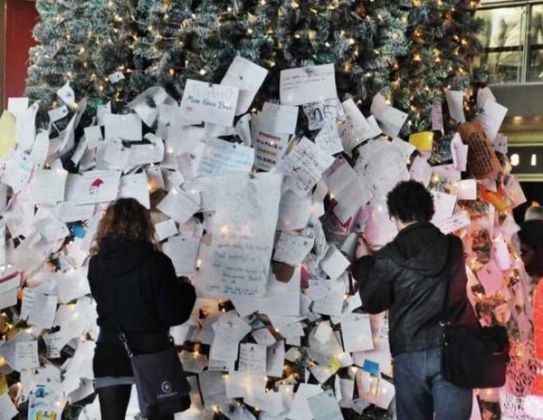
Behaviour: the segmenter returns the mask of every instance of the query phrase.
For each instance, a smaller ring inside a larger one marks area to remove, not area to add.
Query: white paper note
[[[261,113],[258,116],[259,129],[263,130],[266,132],[277,134],[294,134],[296,130],[296,126],[298,118],[299,108],[296,106],[275,104],[270,102],[264,103]]]
[[[373,195],[369,187],[344,158],[338,157],[334,163],[324,174],[323,179],[331,194],[337,203],[334,209],[334,213],[341,222],[345,222],[357,212],[361,207],[372,199]]]
[[[418,155],[414,160],[410,168],[410,174],[412,179],[422,183],[426,188],[429,184],[431,179],[432,173],[432,167],[428,163],[426,159]]]
[[[372,350],[374,346],[372,337],[372,333],[369,314],[363,314],[353,313],[344,315],[341,319],[341,326],[344,350],[347,352],[352,352]]]
[[[345,150],[349,153],[357,146],[365,140],[375,137],[380,134],[380,130],[375,130],[369,123],[353,100],[354,99],[348,99],[342,103],[342,107],[345,114],[345,120],[340,123],[339,129],[342,142]]]
[[[451,118],[460,123],[466,122],[463,108],[463,102],[464,92],[460,91],[446,90],[445,92],[448,105],[449,111]]]
[[[188,221],[200,208],[199,202],[196,202],[194,194],[190,194],[180,190],[177,188],[172,188],[165,197],[156,207],[156,208],[176,221],[181,225]]]
[[[343,418],[338,402],[334,397],[327,392],[323,392],[308,398],[308,402],[312,415],[312,420],[342,420]]]
[[[118,139],[128,141],[141,141],[142,137],[142,121],[137,114],[107,114],[104,116],[105,134],[105,141]]]
[[[7,420],[16,417],[19,413],[16,407],[13,403],[8,393],[6,392],[0,395],[0,413],[2,413],[3,418]]]
[[[494,101],[490,100],[487,100],[484,105],[482,111],[479,115],[478,118],[482,125],[486,135],[489,140],[493,142],[500,128],[507,113],[508,109]]]
[[[35,368],[39,367],[38,350],[38,344],[37,340],[32,340],[28,341],[20,341],[15,343],[15,366],[17,370]]]
[[[298,266],[312,249],[314,241],[314,238],[312,238],[305,236],[290,234],[282,231],[275,247],[274,260],[288,264],[292,266]]]
[[[244,172],[250,172],[254,162],[254,157],[255,151],[251,148],[237,144],[218,139],[209,139],[206,143],[203,154],[198,167],[198,172],[201,176],[214,177],[219,177],[228,173],[237,171]]]
[[[263,296],[266,288],[277,220],[282,177],[277,174],[262,173],[253,176],[245,175],[224,177],[217,199],[222,204],[217,210],[213,223],[213,239],[209,257],[210,261],[202,265],[202,271],[208,291],[221,292],[231,295],[254,296]]]
[[[202,121],[224,126],[232,126],[238,101],[239,91],[238,87],[233,87],[207,83],[195,80],[187,79],[181,103],[181,112],[189,119],[196,121]]]
[[[174,266],[177,276],[191,276],[195,274],[196,268],[196,260],[198,249],[199,241],[197,238],[186,236],[175,236],[168,239],[163,245],[163,252],[170,257]]]
[[[314,143],[305,137],[303,137],[290,153],[284,157],[278,165],[278,170],[286,175],[286,185],[294,192],[301,197],[306,196],[309,191],[313,188],[322,176],[322,174],[333,162],[333,158],[327,155]]]
[[[121,177],[119,192],[119,198],[134,198],[143,206],[148,210],[150,207],[150,201],[147,176],[145,172],[132,174]]]
[[[30,183],[30,195],[33,202],[37,204],[41,204],[54,205],[58,202],[64,200],[65,187],[68,174],[67,171],[59,169],[53,170],[38,169],[34,173]]]
[[[100,171],[99,170],[86,172],[80,175],[76,174],[69,174],[67,179],[65,195],[66,201],[72,204],[89,204],[113,201],[117,198],[121,173],[118,171]]]
[[[172,219],[168,219],[164,221],[159,222],[154,225],[155,231],[155,235],[156,239],[160,242],[168,238],[177,234],[178,230],[175,221]]]
[[[387,104],[385,99],[381,94],[377,94],[373,99],[371,107],[371,112],[381,124],[381,128],[385,134],[393,138],[397,137],[400,131],[407,119],[408,114],[401,111]]]
[[[128,106],[136,112],[144,123],[149,127],[152,127],[158,118],[159,108],[169,97],[164,88],[158,86],[154,86],[147,89],[130,102]]]
[[[310,102],[318,102],[337,97],[334,64],[323,64],[323,65],[295,68],[281,71],[280,78],[280,96],[282,104],[293,105],[300,105]]]
[[[74,90],[71,88],[69,80],[67,83],[56,92],[58,97],[67,105],[71,107],[75,104],[75,95]]]
[[[266,375],[266,365],[267,351],[266,346],[252,343],[242,343],[239,350],[238,369],[239,371],[261,375]]]
[[[468,216],[463,212],[459,212],[451,216],[434,222],[435,225],[440,229],[443,234],[448,234],[460,229],[470,226],[471,222]]]
[[[285,358],[285,345],[284,341],[278,341],[267,349],[267,363],[266,374],[269,376],[278,378],[282,377]]]
[[[48,111],[49,118],[51,122],[55,122],[67,116],[69,113],[68,107],[65,105],[62,106]]]
[[[325,256],[320,263],[321,268],[326,272],[330,278],[334,280],[338,278],[350,265],[350,261],[339,251],[335,245],[331,245],[328,250]]]
[[[7,110],[14,115],[17,119],[21,118],[29,107],[29,97],[9,97],[8,100],[8,106]]]
[[[432,192],[435,213],[432,219],[432,222],[438,221],[437,222],[452,216],[456,205],[457,197],[458,196],[450,194],[439,192]]]
[[[239,96],[236,111],[236,115],[240,115],[247,112],[257,92],[268,74],[267,70],[240,56],[236,56],[232,62],[221,82],[222,85],[235,87],[239,89]]]

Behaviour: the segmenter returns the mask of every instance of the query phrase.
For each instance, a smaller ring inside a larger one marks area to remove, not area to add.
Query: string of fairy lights
[[[285,57],[288,44],[299,43],[308,61],[320,64],[325,54],[337,58],[336,69],[338,76],[356,79],[362,85],[369,85],[381,76],[386,79],[382,91],[388,102],[409,113],[408,126],[414,130],[427,128],[431,102],[428,98],[443,98],[443,89],[468,89],[472,57],[477,53],[475,33],[465,32],[460,35],[455,34],[467,14],[472,14],[479,5],[479,1],[412,0],[408,2],[397,1],[395,5],[404,5],[395,11],[386,8],[390,2],[374,0],[362,2],[350,2],[356,26],[338,25],[338,30],[323,37],[317,27],[311,27],[312,22],[333,20],[339,18],[337,12],[347,7],[338,0],[328,2],[278,1],[260,0],[251,8],[243,8],[240,2],[233,2],[209,15],[171,1],[162,1],[149,13],[142,15],[128,0],[108,0],[106,5],[110,21],[110,30],[88,31],[86,43],[72,48],[78,59],[66,73],[66,79],[80,85],[92,83],[95,94],[104,103],[109,97],[120,106],[131,98],[130,78],[139,76],[183,86],[183,80],[189,78],[216,79],[212,62],[201,59],[209,52],[197,50],[205,47],[207,40],[221,37],[223,30],[234,18],[242,31],[239,42],[260,42],[271,48],[266,56],[256,57],[255,61],[271,70],[281,70],[288,61]],[[108,45],[108,51],[123,51],[106,73],[97,66],[96,52]],[[63,17],[56,16],[57,31],[65,31],[64,37],[56,41],[65,48],[74,42],[74,36]],[[303,26],[288,28],[286,19],[298,12],[308,15]],[[348,89],[359,105],[364,105],[375,92]],[[379,38],[366,41],[359,31],[363,24],[378,29]],[[108,77],[115,72],[121,72],[126,80],[112,84]],[[399,57],[390,45],[407,47],[407,54]],[[423,11],[429,19],[419,22],[410,14]],[[389,63],[388,68],[371,68],[370,62]],[[473,93],[467,90],[466,112],[470,110]],[[147,59],[144,65],[135,62],[134,56]],[[172,59],[163,59],[168,51]],[[435,19],[441,20],[437,29]],[[53,0],[42,0],[52,4]],[[351,74],[356,69],[356,77]]]

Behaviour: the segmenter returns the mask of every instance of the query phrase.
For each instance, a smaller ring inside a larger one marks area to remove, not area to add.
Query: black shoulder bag
[[[442,311],[440,323],[442,327],[442,374],[447,381],[466,389],[481,388],[491,388],[503,386],[506,379],[506,370],[509,359],[509,341],[507,332],[504,327],[498,326],[471,328],[460,325],[453,325],[449,319],[449,304],[448,299],[451,280],[449,280],[445,294],[445,299]]]
[[[164,350],[147,354],[134,354],[130,349],[127,338],[122,328],[116,307],[114,304],[112,308],[118,325],[119,337],[125,348],[130,359],[135,381],[141,415],[145,417],[169,415],[186,410],[191,406],[190,393],[190,386],[176,351],[172,338],[170,337],[171,346]]]

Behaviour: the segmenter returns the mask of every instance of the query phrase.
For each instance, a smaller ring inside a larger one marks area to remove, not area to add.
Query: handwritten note
[[[333,158],[325,153],[314,143],[304,136],[300,141],[288,155],[284,156],[282,160],[278,165],[278,170],[286,175],[286,185],[294,192],[301,197],[305,196],[316,184],[322,176],[323,171],[327,169],[333,162]]]
[[[431,117],[432,123],[432,131],[443,131],[444,127],[443,120],[443,113],[442,106],[441,102],[434,102],[432,105]]]
[[[441,230],[442,234],[448,234],[456,231],[463,228],[470,226],[471,222],[468,216],[464,212],[460,212],[448,217],[432,222]]]
[[[255,152],[252,148],[214,138],[207,140],[204,151],[199,163],[198,172],[201,176],[214,177],[219,177],[228,173],[237,171],[244,172],[250,172],[253,165]]]
[[[375,137],[380,134],[380,130],[376,131],[369,123],[353,100],[354,99],[348,99],[341,104],[346,118],[340,123],[339,127],[340,135],[343,146],[347,153],[351,153],[354,148],[365,140]]]
[[[314,239],[306,236],[296,235],[290,234],[286,232],[281,232],[280,236],[275,248],[274,259],[276,261],[283,262],[292,266],[296,266],[300,264],[310,251],[313,246]]]
[[[230,295],[255,296],[263,296],[266,288],[277,220],[282,176],[263,173],[252,176],[244,175],[225,177],[218,192],[218,202],[222,203],[218,209],[213,221],[213,240],[210,252],[210,261],[201,268],[208,292],[223,292]]]
[[[266,350],[266,346],[257,344],[247,343],[242,343],[239,350],[238,371],[264,375],[266,374],[266,359],[267,355]]]
[[[321,148],[326,154],[333,155],[342,152],[344,149],[338,128],[335,120],[331,121],[331,120],[326,119],[323,124],[321,130],[315,138],[315,142],[319,148]]]
[[[281,159],[287,147],[289,136],[288,134],[271,134],[265,131],[261,130],[257,120],[255,120],[257,126],[254,140],[255,158],[255,167],[262,170],[268,171],[274,168],[279,160]]]
[[[300,105],[310,102],[318,102],[337,97],[334,64],[324,64],[315,66],[296,68],[281,71],[280,78],[280,98],[282,104],[293,105]]]
[[[198,121],[202,121],[224,126],[232,126],[238,102],[239,90],[237,87],[233,87],[207,83],[190,79],[186,83],[181,104],[181,111],[188,118]]]
[[[38,344],[37,340],[32,340],[28,341],[20,341],[15,343],[15,363],[17,370],[33,368],[39,367],[38,350]]]

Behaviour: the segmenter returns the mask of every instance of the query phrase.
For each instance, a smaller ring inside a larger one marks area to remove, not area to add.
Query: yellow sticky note
[[[0,395],[1,395],[8,392],[8,385],[6,379],[7,378],[3,375],[0,375]]]
[[[0,119],[0,157],[7,158],[11,152],[14,148],[16,143],[16,119],[14,115],[8,111],[4,111]]]
[[[430,131],[421,132],[410,135],[409,139],[409,143],[416,147],[418,151],[423,152],[427,152],[432,151],[434,133]]]
[[[332,372],[334,373],[339,369],[341,368],[341,364],[339,360],[336,356],[331,356],[328,360],[328,364],[327,368]]]

